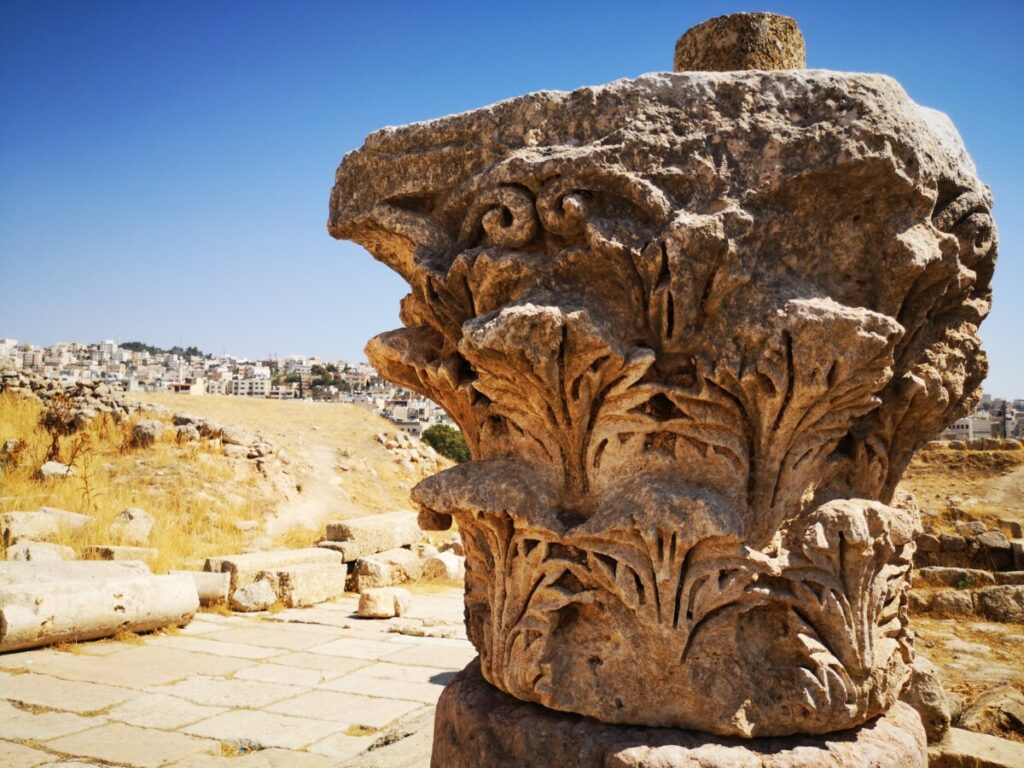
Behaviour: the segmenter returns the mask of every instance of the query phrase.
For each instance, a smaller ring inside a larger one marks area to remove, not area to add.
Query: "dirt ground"
[[[141,401],[160,404],[175,412],[183,411],[224,424],[234,424],[267,439],[286,452],[289,474],[285,477],[271,476],[267,479],[275,485],[276,508],[266,517],[265,530],[268,535],[275,536],[297,526],[313,529],[321,527],[324,521],[411,508],[409,489],[421,479],[451,464],[442,458],[437,466],[419,464],[412,473],[374,437],[379,433],[393,433],[397,428],[385,419],[360,406],[341,403],[322,403],[222,396],[187,396],[164,393],[147,393],[137,396]]]

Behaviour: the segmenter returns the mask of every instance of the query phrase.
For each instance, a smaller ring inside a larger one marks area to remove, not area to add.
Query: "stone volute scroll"
[[[460,424],[473,460],[423,481],[412,491],[424,529],[460,528],[467,554],[465,618],[479,658],[449,686],[438,705],[434,766],[926,765],[924,734],[916,714],[897,701],[914,661],[906,598],[919,513],[895,488],[914,451],[974,406],[987,368],[977,329],[989,310],[996,244],[990,197],[948,117],[914,103],[891,77],[804,69],[804,42],[793,20],[769,14],[739,14],[707,21],[679,39],[674,71],[568,92],[538,92],[466,113],[373,133],[341,162],[330,202],[329,233],[359,243],[410,283],[400,311],[404,328],[374,337],[366,352],[383,377],[434,399]]]

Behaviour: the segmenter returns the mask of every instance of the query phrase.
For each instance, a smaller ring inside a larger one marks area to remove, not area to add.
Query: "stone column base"
[[[437,703],[431,768],[908,768],[928,768],[926,736],[917,712],[900,701],[885,715],[856,729],[819,736],[800,736],[766,739],[730,739],[691,731],[611,725],[580,716],[558,712],[518,700],[494,688],[481,677],[477,659],[452,680]]]

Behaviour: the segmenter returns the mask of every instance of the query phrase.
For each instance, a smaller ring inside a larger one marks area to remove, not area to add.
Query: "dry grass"
[[[178,567],[195,567],[207,556],[237,551],[246,544],[245,534],[235,526],[236,521],[260,517],[263,505],[260,496],[236,480],[234,464],[221,455],[220,444],[207,442],[178,446],[170,428],[153,447],[132,450],[128,440],[135,421],[117,422],[103,414],[86,428],[62,440],[60,459],[74,466],[75,476],[46,481],[36,479],[36,471],[45,458],[51,437],[38,423],[43,409],[39,402],[0,392],[0,441],[19,439],[26,443],[16,463],[4,469],[0,511],[33,510],[46,505],[93,516],[95,524],[79,531],[63,530],[53,541],[72,547],[81,555],[89,544],[121,544],[106,531],[116,515],[126,507],[141,507],[156,519],[149,544],[160,552],[151,564],[157,573]]]

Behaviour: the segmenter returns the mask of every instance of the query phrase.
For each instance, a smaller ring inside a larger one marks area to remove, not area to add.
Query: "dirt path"
[[[1001,510],[1003,517],[1024,522],[1024,466],[993,480],[987,493],[984,498],[985,503]]]

